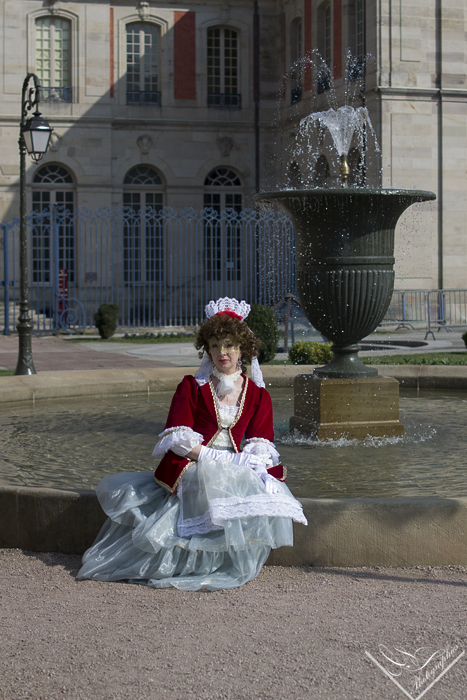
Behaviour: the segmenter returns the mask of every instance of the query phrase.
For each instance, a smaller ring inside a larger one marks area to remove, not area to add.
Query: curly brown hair
[[[261,342],[248,327],[246,323],[233,318],[226,314],[219,312],[206,321],[202,323],[199,329],[195,343],[200,360],[205,352],[209,354],[209,342],[213,337],[219,340],[229,336],[235,344],[239,346],[241,351],[242,367],[242,372],[246,373],[246,366],[245,361],[251,362],[253,358],[257,356]]]

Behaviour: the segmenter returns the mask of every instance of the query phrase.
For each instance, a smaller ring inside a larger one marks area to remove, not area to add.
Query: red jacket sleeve
[[[263,388],[261,388],[258,402],[256,403],[254,413],[245,432],[245,439],[258,438],[263,438],[274,443],[273,417],[272,402],[269,393]]]
[[[183,427],[193,428],[194,424],[198,397],[198,387],[194,377],[186,375],[178,386],[172,400],[164,432],[172,428]],[[174,491],[178,482],[190,461],[188,458],[179,456],[169,450],[162,459],[155,471],[154,477],[156,481],[170,492]]]
[[[180,426],[184,426],[193,429],[197,405],[198,393],[198,387],[194,377],[187,375],[178,386],[172,400],[164,430]]]
[[[245,439],[248,440],[256,438],[265,439],[274,444],[273,414],[271,397],[265,388],[261,388],[258,402],[256,403],[254,413],[245,432]],[[281,481],[285,481],[287,477],[287,469],[281,464],[268,468],[268,473],[272,476]]]

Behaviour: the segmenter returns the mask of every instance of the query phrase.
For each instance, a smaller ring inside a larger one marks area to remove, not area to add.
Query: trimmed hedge
[[[110,303],[112,304],[102,304],[94,315],[94,320],[100,336],[101,338],[106,339],[110,338],[114,333],[117,327],[119,308],[117,304]]]
[[[279,334],[276,315],[271,309],[259,304],[255,303],[251,305],[251,310],[246,320],[247,325],[261,342],[258,358],[260,365],[272,361],[276,355],[279,338]]]
[[[461,336],[463,340],[466,347],[467,347],[467,330],[466,332],[461,335],[463,336]]]
[[[298,341],[293,344],[289,350],[289,360],[295,365],[320,365],[327,364],[332,358],[331,343],[323,343],[316,341]]]

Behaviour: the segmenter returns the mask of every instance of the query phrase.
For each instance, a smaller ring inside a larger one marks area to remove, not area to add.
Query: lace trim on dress
[[[292,518],[296,522],[308,525],[300,503],[289,496],[278,494],[271,495],[267,494],[258,494],[250,496],[212,499],[209,503],[209,510],[199,516],[183,520],[180,513],[177,524],[178,536],[183,537],[189,537],[196,534],[205,534],[223,529],[225,521],[259,516]]]
[[[242,497],[220,498],[214,499],[209,502],[209,511],[211,520],[215,525],[219,525],[225,521],[234,519],[261,516],[291,518],[296,522],[307,525],[308,523],[303,513],[302,504],[289,496],[278,494],[269,495],[265,493]]]
[[[222,526],[216,525],[213,524],[209,512],[207,512],[202,515],[182,521],[180,515],[178,519],[177,528],[179,537],[190,537],[196,534],[206,534],[214,530],[218,531],[223,529]]]
[[[230,406],[222,404],[218,404],[219,411],[219,415],[222,427],[226,428],[230,427],[230,426],[236,417],[238,412],[238,406]]]
[[[228,429],[235,419],[238,411],[238,406],[229,406],[221,404],[218,404],[219,423],[223,428],[212,444],[212,447],[217,448],[230,448],[232,451],[232,444]]]
[[[158,437],[161,438],[165,437],[165,436],[177,431],[188,431],[193,432],[193,429],[187,426],[174,426],[176,427],[168,428],[166,429],[159,434]]]

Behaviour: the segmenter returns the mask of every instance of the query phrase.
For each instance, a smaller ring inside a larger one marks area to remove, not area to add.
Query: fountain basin
[[[385,565],[390,566],[466,564],[467,498],[426,498],[301,499],[311,527],[295,526],[295,547],[273,552],[269,563],[280,565],[359,566]],[[33,551],[55,551],[67,553],[81,553],[92,543],[104,518],[93,491],[80,490],[42,489],[33,487],[8,486],[0,488],[0,547],[19,547]],[[6,377],[0,385],[0,401],[18,399],[21,390],[25,399],[75,396],[116,394],[140,390],[142,394],[162,389],[172,392],[185,370],[145,370],[76,372],[72,373],[45,373],[29,377]],[[467,367],[386,366],[379,368],[386,374],[399,377],[405,386],[467,389]],[[268,386],[292,386],[294,375],[313,370],[313,367],[265,367],[265,381]]]

